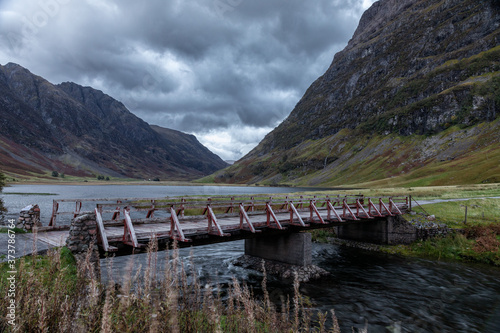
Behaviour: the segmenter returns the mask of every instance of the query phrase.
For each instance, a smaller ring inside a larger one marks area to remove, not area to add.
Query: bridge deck
[[[309,208],[305,209],[297,209],[298,214],[306,225],[305,227],[301,226],[299,220],[294,213],[293,225],[305,230],[310,229],[339,225],[356,222],[352,216],[343,216],[344,209],[334,208],[338,215],[342,216],[342,222],[335,218],[328,220],[328,210],[324,207],[318,207],[318,212],[326,224],[319,224],[320,220],[316,214],[313,215],[313,222],[310,221],[311,212]],[[169,239],[171,228],[170,218],[163,218],[161,222],[151,220],[146,222],[134,223],[135,234],[140,243],[145,245],[154,233],[158,239]],[[186,238],[203,235],[208,235],[208,218],[206,216],[195,218],[179,218],[180,225]],[[65,242],[69,235],[69,230],[44,230],[37,233],[38,240],[54,247],[64,246]],[[115,244],[123,241],[124,233],[124,224],[118,221],[111,222],[109,221],[103,225],[109,244]],[[236,213],[229,216],[217,217],[217,222],[224,233],[240,232],[240,217]],[[260,212],[248,213],[249,220],[257,231],[268,229],[267,218],[266,212]],[[275,215],[283,228],[290,227],[290,211],[276,211]],[[365,221],[370,220],[365,216],[356,216],[361,221]],[[401,203],[397,203],[395,207],[404,208],[405,204]],[[225,240],[230,241],[232,237],[223,237]],[[335,216],[333,210],[330,210],[331,217]],[[271,224],[275,223],[271,217]]]

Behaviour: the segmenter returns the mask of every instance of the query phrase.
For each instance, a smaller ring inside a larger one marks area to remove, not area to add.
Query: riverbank
[[[411,224],[419,228],[425,228],[432,227],[435,231],[432,237],[427,237],[408,245],[379,245],[332,238],[333,234],[323,231],[315,235],[315,239],[337,245],[390,254],[406,257],[416,257],[442,261],[450,261],[480,263],[500,267],[500,199],[482,198],[451,202],[441,202],[418,207],[412,212],[404,216]],[[467,206],[467,220],[464,214]],[[429,217],[429,213],[434,214]]]
[[[89,332],[93,331],[110,332],[270,332],[326,331],[327,314],[331,323],[332,332],[341,332],[333,309],[330,314],[316,313],[310,309],[307,299],[300,294],[298,279],[293,282],[294,292],[279,310],[271,301],[267,289],[267,278],[265,272],[262,280],[263,298],[257,298],[244,282],[235,278],[222,296],[220,286],[201,285],[194,267],[186,268],[189,264],[183,262],[174,248],[161,277],[155,259],[157,255],[155,244],[149,244],[147,267],[142,274],[131,272],[120,281],[109,280],[107,285],[103,285],[90,267],[88,260],[76,261],[72,253],[66,248],[51,250],[44,256],[23,257],[15,262],[15,273],[11,262],[0,265],[0,293],[5,296],[0,298],[0,307],[5,310],[10,306],[14,309],[0,319],[0,331],[5,332],[51,332],[62,331]],[[15,291],[7,292],[15,284]]]
[[[359,242],[348,240],[338,239],[334,229],[323,229],[311,231],[313,241],[321,243],[328,243],[340,246],[406,257],[414,257],[440,261],[453,261],[465,263],[479,263],[497,267],[500,267],[500,198],[479,198],[477,199],[453,199],[446,201],[427,204],[422,206],[414,205],[413,210],[402,217],[417,229],[420,240],[407,245],[383,245]]]
[[[342,332],[350,332],[362,329],[367,325],[369,332],[386,332],[388,327],[399,327],[406,332],[500,332],[487,324],[500,316],[500,308],[491,305],[500,304],[500,270],[480,265],[474,265],[407,258],[323,244],[314,243],[313,248],[313,263],[328,271],[331,275],[322,279],[301,284],[299,289],[307,308],[313,313],[327,313],[327,327],[331,322],[331,308],[335,310]],[[234,279],[240,282],[244,281],[253,292],[253,299],[260,302],[264,300],[262,286],[263,274],[232,265],[232,261],[243,254],[243,241],[191,248],[179,249],[179,258],[183,258],[187,277],[190,282],[192,274],[196,274],[198,283],[202,288],[202,293],[209,291],[220,295],[225,300]],[[135,281],[142,281],[150,262],[155,263],[156,270],[150,270],[161,280],[172,261],[172,250],[169,257],[167,252],[160,252],[150,260],[148,253],[100,260],[104,288],[112,280],[117,290],[113,305],[130,299],[135,300],[134,296],[122,297],[120,291],[124,281],[130,276]],[[280,279],[267,275],[267,289],[271,301],[279,312],[289,296],[292,310],[294,290],[293,283],[285,283]],[[149,302],[154,303],[156,299],[153,292]],[[142,301],[134,303],[141,307]],[[224,333],[230,330],[220,329]],[[101,331],[100,326],[94,331]],[[138,314],[144,313],[139,309]]]
[[[17,185],[59,185],[63,186],[68,185],[80,185],[84,186],[89,185],[140,185],[163,186],[200,186],[200,184],[193,183],[188,181],[159,181],[141,180],[133,179],[119,180],[113,179],[108,181],[104,180],[98,180],[93,178],[76,180],[68,179],[42,179],[20,180],[13,181],[12,179],[7,178],[6,186]],[[234,185],[227,185],[230,186],[236,186]],[[239,186],[245,186],[244,184]]]

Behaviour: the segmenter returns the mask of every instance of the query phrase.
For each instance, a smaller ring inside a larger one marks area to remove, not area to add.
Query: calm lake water
[[[102,199],[106,198],[110,199],[117,198],[158,198],[170,196],[188,196],[205,195],[209,196],[224,195],[287,193],[322,190],[318,188],[280,187],[252,187],[230,186],[172,186],[150,185],[40,185],[19,185],[15,184],[4,189],[0,196],[8,210],[7,218],[17,218],[21,210],[25,207],[32,204],[38,204],[41,210],[41,220],[44,225],[48,224],[52,211],[53,200],[64,199]],[[60,210],[69,211],[74,210],[74,203],[60,203]],[[94,210],[96,202],[85,203],[81,210]]]
[[[331,309],[335,310],[343,332],[352,332],[351,327],[361,328],[367,325],[369,332],[487,332],[500,333],[500,269],[476,265],[437,262],[425,260],[402,258],[324,244],[313,244],[313,263],[330,272],[330,276],[321,280],[300,285],[302,294],[309,297],[315,309],[325,312]],[[160,197],[178,195],[200,195],[278,193],[306,190],[297,188],[225,187],[198,186],[188,187],[144,186],[137,185],[83,186],[18,185],[4,189],[6,193],[54,193],[50,196],[37,194],[27,195],[3,194],[4,201],[14,217],[26,205],[36,203],[40,205],[43,217],[49,219],[53,199],[72,198],[87,198]],[[194,266],[203,283],[211,287],[220,284],[225,288],[233,276],[251,285],[258,297],[260,293],[262,274],[235,266],[231,263],[244,253],[244,241],[226,243],[181,249],[179,254],[189,266],[191,253]],[[113,279],[119,284],[127,273],[130,262],[135,269],[146,264],[146,253],[133,256],[113,258]],[[278,302],[281,296],[292,295],[293,287],[290,282],[269,277],[268,287],[272,300]],[[107,279],[106,260],[102,260],[103,278]],[[164,251],[158,254],[160,268],[164,262]]]

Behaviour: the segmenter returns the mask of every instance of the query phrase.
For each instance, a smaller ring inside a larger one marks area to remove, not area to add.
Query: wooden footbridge
[[[113,252],[124,248],[135,249],[145,247],[151,238],[155,237],[161,242],[167,243],[174,240],[187,245],[207,244],[262,236],[260,235],[292,232],[357,223],[366,223],[372,220],[402,214],[410,208],[411,202],[408,197],[384,197],[370,198],[362,196],[323,197],[309,196],[279,196],[271,197],[262,195],[249,197],[234,196],[200,197],[187,197],[108,199],[75,199],[55,200],[49,226],[40,228],[38,232],[38,239],[56,246],[62,246],[69,234],[71,219],[81,214],[92,213],[96,215],[98,243],[103,252]],[[67,210],[68,205],[76,208]]]

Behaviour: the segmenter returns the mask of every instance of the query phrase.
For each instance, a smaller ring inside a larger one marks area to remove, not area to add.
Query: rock
[[[262,272],[262,262],[264,261],[265,269],[268,274],[280,277],[280,278],[293,280],[295,277],[295,273],[297,273],[299,282],[307,282],[311,280],[318,279],[323,277],[329,275],[329,272],[315,265],[303,266],[297,266],[279,262],[270,260],[265,260],[264,259],[247,255],[245,255],[233,261],[233,265],[244,267],[242,268],[256,270]]]
[[[17,226],[26,230],[30,230],[34,228],[35,227],[41,227],[42,225],[40,221],[40,210],[38,206],[39,205],[31,205],[24,207],[19,216]]]

